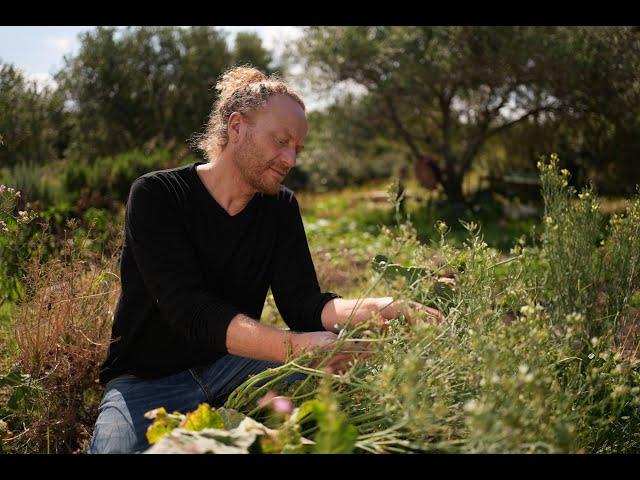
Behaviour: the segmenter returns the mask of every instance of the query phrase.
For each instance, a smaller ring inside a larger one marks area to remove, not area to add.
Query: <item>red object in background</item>
[[[439,182],[438,173],[438,168],[435,162],[435,158],[429,155],[423,155],[419,160],[415,162],[414,171],[416,177],[422,186],[429,190],[435,190]]]

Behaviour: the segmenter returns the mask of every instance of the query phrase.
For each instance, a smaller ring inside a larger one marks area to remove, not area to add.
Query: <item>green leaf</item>
[[[357,437],[357,429],[347,421],[347,416],[337,410],[337,406],[334,402],[328,403],[316,399],[313,402],[313,414],[317,422],[319,430],[314,439],[316,443],[314,449],[314,453],[352,453]]]
[[[157,442],[163,437],[179,426],[185,417],[177,412],[169,415],[163,407],[156,410],[156,416],[153,422],[149,427],[146,433],[147,440],[152,445]]]
[[[413,266],[405,266],[393,263],[391,261],[387,255],[376,255],[372,261],[373,269],[382,274],[382,279],[391,280],[402,275],[411,283],[428,274],[427,270],[425,268]]]
[[[186,429],[184,430],[198,431],[208,428],[225,429],[225,424],[220,414],[216,410],[205,403],[200,404],[196,410],[187,414],[185,419],[180,427]]]
[[[9,373],[1,377],[0,378],[0,387],[7,386],[16,387],[23,386],[29,384],[31,377],[29,374],[25,374],[21,373],[17,370],[14,370]]]
[[[314,400],[309,400],[304,402],[297,408],[293,411],[291,417],[294,422],[299,423],[311,414],[313,413],[313,404]]]
[[[28,389],[23,386],[18,387],[14,387],[12,391],[11,395],[7,403],[10,410],[15,411],[19,410],[21,404],[27,397],[27,391]]]
[[[216,410],[224,422],[224,429],[229,430],[237,428],[246,416],[243,414],[233,409],[229,409],[222,407]]]

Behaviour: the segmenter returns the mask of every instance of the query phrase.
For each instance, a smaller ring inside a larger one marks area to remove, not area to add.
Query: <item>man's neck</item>
[[[222,206],[230,215],[234,215],[243,210],[257,191],[245,182],[232,159],[223,155],[221,155],[213,161],[206,164],[197,166],[196,170],[206,188],[220,206]]]

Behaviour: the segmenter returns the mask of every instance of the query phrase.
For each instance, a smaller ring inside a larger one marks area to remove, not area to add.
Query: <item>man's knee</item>
[[[94,433],[86,453],[93,454],[122,454],[135,453],[143,450],[145,446],[140,440],[138,435],[131,421],[121,412],[114,408],[108,408],[101,412],[96,423]]]

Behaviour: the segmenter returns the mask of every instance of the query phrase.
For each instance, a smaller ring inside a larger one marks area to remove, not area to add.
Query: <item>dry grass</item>
[[[84,246],[85,239],[73,236],[65,240],[63,250],[58,258],[45,262],[36,254],[31,258],[26,277],[28,289],[25,298],[15,309],[13,324],[16,352],[14,368],[36,380],[42,394],[32,397],[33,405],[24,409],[28,427],[16,435],[12,450],[20,452],[37,452],[66,453],[77,452],[84,448],[97,414],[97,405],[103,389],[97,382],[99,366],[106,354],[110,337],[113,312],[119,295],[118,254],[107,257],[91,254]]]

